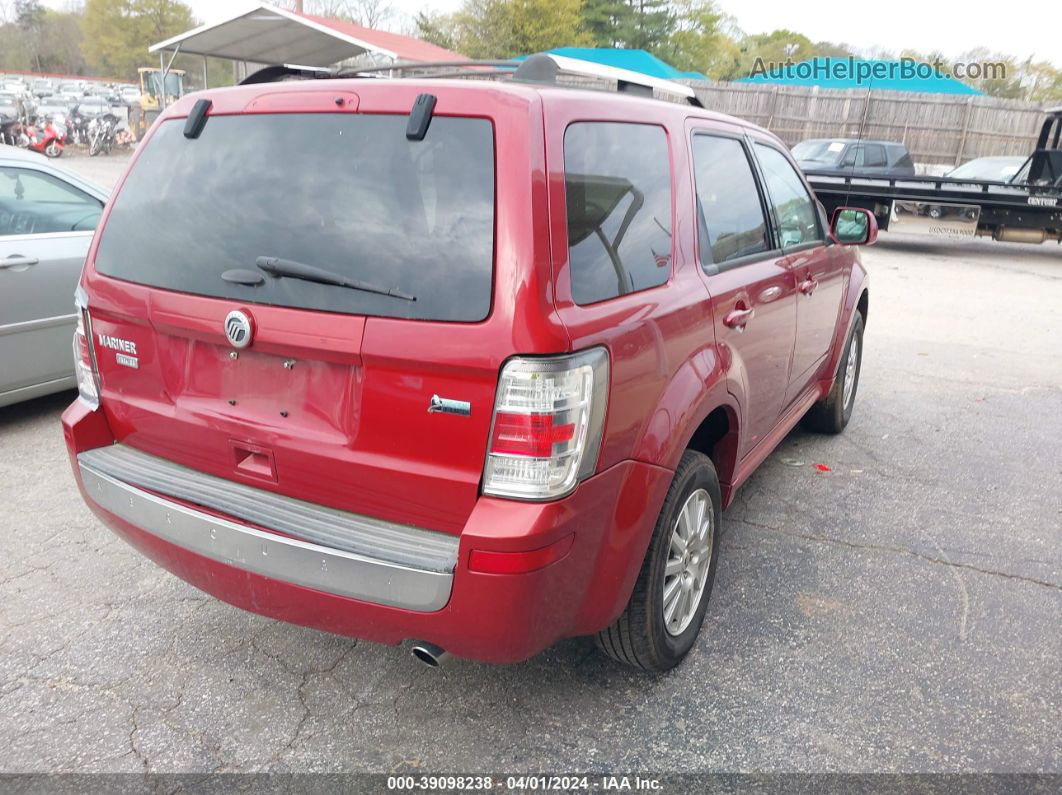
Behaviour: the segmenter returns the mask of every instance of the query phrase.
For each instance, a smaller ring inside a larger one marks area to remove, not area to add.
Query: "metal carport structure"
[[[322,68],[367,55],[376,62],[463,60],[463,56],[416,38],[367,28],[345,21],[315,16],[279,8],[266,3],[251,3],[246,10],[219,21],[204,25],[150,46],[149,52],[159,54],[161,68],[165,75],[177,54],[202,56],[206,83],[206,58],[211,57],[231,60],[246,75],[248,64],[269,65],[283,64]]]

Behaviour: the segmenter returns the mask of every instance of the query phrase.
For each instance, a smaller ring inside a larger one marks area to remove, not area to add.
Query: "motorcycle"
[[[118,118],[112,114],[105,115],[91,120],[88,125],[89,155],[95,156],[101,153],[109,154],[116,141],[115,131]]]
[[[59,158],[63,153],[66,131],[61,127],[53,123],[52,119],[45,119],[43,128],[31,126],[24,127],[18,141],[19,146],[41,153],[50,158]]]
[[[17,145],[18,141],[23,129],[21,121],[16,118],[15,119],[4,117],[0,119],[0,144],[4,144]]]
[[[78,145],[83,145],[87,144],[89,139],[88,130],[89,120],[75,110],[68,118],[67,133],[66,143]]]

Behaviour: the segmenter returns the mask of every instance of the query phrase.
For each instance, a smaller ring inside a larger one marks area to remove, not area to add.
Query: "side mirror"
[[[861,208],[842,207],[835,210],[831,224],[831,234],[835,241],[843,245],[871,245],[876,241],[878,233],[878,226],[876,218],[871,211]]]

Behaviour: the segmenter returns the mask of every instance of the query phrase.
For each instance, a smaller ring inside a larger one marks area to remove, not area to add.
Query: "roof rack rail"
[[[560,76],[583,78],[614,83],[617,91],[651,98],[658,93],[669,99],[683,101],[698,107],[703,107],[691,87],[682,84],[633,71],[551,53],[539,53],[522,59],[419,62],[411,61],[336,70],[324,70],[290,65],[266,67],[245,78],[240,84],[249,84],[294,79],[400,77],[414,72],[417,77],[438,79],[447,78],[505,79],[520,82],[565,86],[557,81]],[[595,88],[591,85],[580,85],[584,88]]]
[[[354,77],[364,74],[393,71],[397,72],[410,71],[421,69],[451,68],[470,69],[477,67],[515,67],[519,63],[510,59],[501,60],[455,60],[426,62],[412,61],[399,61],[388,64],[361,67],[338,70],[334,75],[338,77]]]

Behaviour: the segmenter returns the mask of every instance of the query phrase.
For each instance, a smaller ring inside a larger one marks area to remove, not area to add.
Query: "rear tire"
[[[718,560],[721,499],[717,474],[712,461],[702,453],[686,450],[671,483],[631,597],[622,615],[596,637],[598,647],[614,660],[652,672],[664,672],[680,663],[695,643],[703,621],[712,589]],[[683,525],[689,539],[683,552],[679,553]],[[703,505],[703,519],[696,519],[699,507]]]
[[[807,412],[802,420],[802,425],[809,430],[830,434],[839,434],[845,429],[853,412],[861,367],[864,323],[862,314],[857,311],[853,325],[838,363],[833,386],[826,398],[814,404]]]

